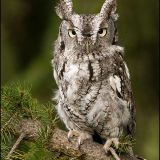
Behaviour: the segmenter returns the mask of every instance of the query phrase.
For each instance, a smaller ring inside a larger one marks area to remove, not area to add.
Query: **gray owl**
[[[133,134],[135,129],[135,110],[131,87],[130,76],[127,65],[124,60],[124,49],[118,45],[118,38],[117,34],[116,23],[118,16],[116,13],[116,0],[106,0],[101,8],[100,13],[96,14],[81,15],[77,14],[73,11],[73,5],[71,0],[60,0],[60,2],[56,8],[57,15],[61,18],[62,22],[60,26],[58,38],[55,43],[54,58],[52,62],[54,70],[54,75],[58,88],[56,96],[57,104],[57,110],[60,117],[65,124],[68,130],[68,140],[73,136],[78,136],[78,144],[80,145],[87,139],[94,137],[95,134],[99,136],[104,142],[104,149],[107,153],[110,147],[113,142],[118,148],[119,136]]]

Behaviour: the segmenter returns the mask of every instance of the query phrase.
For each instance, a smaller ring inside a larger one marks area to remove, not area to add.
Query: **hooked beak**
[[[84,32],[81,34],[85,37],[91,37],[93,34],[94,33],[88,32]]]

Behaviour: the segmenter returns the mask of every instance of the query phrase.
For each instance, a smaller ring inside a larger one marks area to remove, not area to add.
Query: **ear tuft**
[[[109,18],[111,16],[113,19],[114,20],[116,21],[118,18],[118,14],[115,13],[117,8],[117,5],[116,0],[106,0],[103,5],[100,12],[100,16],[104,18]]]
[[[56,12],[58,16],[62,19],[69,20],[71,17],[73,13],[73,4],[71,0],[60,0],[60,2],[56,7]]]

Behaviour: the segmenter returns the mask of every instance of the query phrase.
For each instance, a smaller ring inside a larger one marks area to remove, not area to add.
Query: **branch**
[[[110,155],[107,156],[104,151],[103,149],[103,145],[97,143],[92,141],[93,140],[88,140],[83,144],[81,146],[79,150],[76,146],[77,142],[77,139],[75,138],[70,142],[68,141],[67,136],[67,132],[63,131],[59,129],[55,129],[53,136],[51,140],[50,147],[51,145],[52,150],[56,151],[61,152],[67,155],[71,155],[73,157],[80,157],[84,159],[85,160],[109,160],[113,159],[113,155],[112,156]],[[126,154],[120,156],[120,160],[139,160],[135,157],[131,157],[130,155]],[[115,154],[112,148],[109,150],[113,153],[112,154]]]
[[[140,159],[141,160],[145,160],[142,158],[134,157],[128,154],[124,154],[120,156],[118,156],[115,150],[111,147],[110,146],[109,152],[110,150],[110,155],[108,155],[104,152],[103,147],[103,145],[97,143],[92,140],[86,140],[86,142],[79,147],[81,148],[76,147],[77,142],[77,138],[73,137],[71,142],[69,142],[67,136],[67,132],[64,131],[57,128],[56,127],[53,131],[53,135],[51,136],[51,140],[49,137],[49,145],[51,150],[55,153],[59,155],[71,157],[74,157],[74,160],[80,160],[78,159],[89,160],[114,160],[112,159],[119,160],[136,160]],[[12,155],[13,153],[19,145],[23,138],[31,139],[35,139],[38,138],[38,134],[40,129],[41,129],[41,125],[39,121],[28,119],[24,119],[20,124],[18,128],[17,126],[17,132],[20,135],[16,142],[13,146],[8,155],[7,158],[8,160]]]
[[[25,136],[25,133],[21,133],[19,137],[14,145],[8,154],[6,159],[10,159],[11,156],[18,146]]]
[[[6,159],[10,159],[10,158],[17,148],[22,140],[25,138],[34,138],[38,136],[38,132],[41,126],[40,122],[38,121],[28,119],[24,119],[17,128],[17,133],[19,133],[20,134],[18,138],[8,154]]]

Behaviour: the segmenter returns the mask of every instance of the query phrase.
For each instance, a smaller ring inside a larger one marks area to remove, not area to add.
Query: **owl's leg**
[[[107,140],[103,148],[104,148],[105,152],[108,153],[108,151],[109,151],[112,144],[113,143],[117,149],[119,145],[119,138],[111,138]]]
[[[80,146],[81,145],[83,144],[85,140],[90,139],[92,139],[92,135],[89,134],[89,133],[81,131],[75,130],[70,130],[68,133],[68,139],[70,142],[70,139],[74,136],[78,137],[78,149]]]

